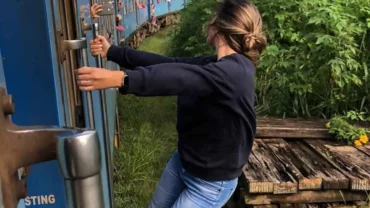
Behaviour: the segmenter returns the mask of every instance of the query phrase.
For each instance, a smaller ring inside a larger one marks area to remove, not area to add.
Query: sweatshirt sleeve
[[[225,63],[218,62],[216,63],[211,63],[204,66],[180,63],[171,63],[161,64],[145,67],[137,67],[133,70],[125,70],[129,78],[128,88],[124,89],[120,87],[120,92],[123,94],[133,94],[139,96],[170,96],[174,95],[197,96],[203,96],[215,93],[220,93],[229,96],[233,96],[234,86],[227,73],[230,70],[226,70],[229,66]]]
[[[148,52],[147,52],[136,50],[126,46],[121,47],[119,46],[111,45],[108,51],[107,55],[107,59],[116,63],[122,67],[129,69],[132,69],[139,66],[143,66],[144,67],[157,64],[168,63],[186,63],[192,60],[192,58],[176,58],[164,56]]]

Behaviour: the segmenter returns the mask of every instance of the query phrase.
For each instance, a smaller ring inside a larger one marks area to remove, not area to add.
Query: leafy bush
[[[181,12],[181,21],[172,34],[170,42],[168,45],[166,53],[171,56],[184,57],[198,56],[215,53],[215,51],[213,48],[206,44],[206,33],[208,21],[214,10],[217,2],[216,0],[198,0],[189,2],[185,8]]]
[[[254,4],[259,8],[264,21],[264,30],[269,42],[267,50],[263,53],[257,70],[256,109],[259,114],[280,116],[299,117],[331,117],[337,114],[341,114],[353,109],[369,112],[365,105],[369,105],[370,97],[369,73],[370,55],[369,51],[370,47],[370,0],[353,0],[349,1],[343,0],[303,0],[299,1],[291,0],[253,0]],[[205,44],[205,27],[212,12],[212,8],[216,5],[216,0],[197,0],[188,4],[187,8],[182,11],[182,22],[174,32],[168,48],[168,54],[174,56],[195,56],[213,53],[215,50]]]
[[[358,112],[353,111],[349,111],[345,116],[335,116],[326,124],[326,128],[330,129],[329,130],[329,133],[334,135],[337,139],[345,141],[350,145],[361,146],[367,144],[369,141],[367,134],[369,134],[370,132],[370,128],[367,128],[359,127],[350,123],[352,121],[361,121],[363,122],[370,121],[370,117],[363,112],[358,113]]]

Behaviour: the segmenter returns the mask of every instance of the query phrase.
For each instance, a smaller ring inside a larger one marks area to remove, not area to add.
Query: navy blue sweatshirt
[[[129,70],[125,71],[129,77],[129,86],[124,92],[121,87],[120,92],[124,94],[133,94],[139,96],[165,96],[178,95],[177,125],[178,137],[178,150],[183,168],[191,174],[204,180],[215,181],[229,180],[239,177],[251,151],[256,129],[256,118],[254,110],[254,86],[255,68],[251,61],[242,55],[236,53],[224,57],[217,61],[217,56],[205,56],[194,58],[173,58],[136,50],[126,47],[111,46],[107,56],[108,60],[112,61]]]

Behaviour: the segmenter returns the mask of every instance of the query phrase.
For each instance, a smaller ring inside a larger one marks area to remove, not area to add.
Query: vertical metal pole
[[[88,115],[89,122],[89,126],[91,129],[95,129],[95,125],[94,121],[95,121],[94,117],[93,108],[92,94],[89,90],[89,92],[86,92],[87,99]],[[84,66],[88,66],[87,51],[86,47],[81,50],[82,54],[82,61]],[[86,38],[81,38],[84,39],[86,42]]]
[[[114,208],[113,195],[114,197],[113,188],[113,164],[111,154],[110,141],[108,125],[107,113],[106,98],[105,90],[100,90],[100,99],[102,110],[101,109],[102,114],[103,124],[104,142],[105,148],[105,153],[108,169],[109,194],[110,204],[110,208]],[[93,28],[92,26],[94,39],[99,35],[99,28],[98,23],[93,23]],[[100,55],[96,57],[97,65],[97,67],[102,68],[102,59]]]
[[[103,189],[100,176],[101,170],[101,156],[99,139],[96,131],[86,131],[79,133],[74,133],[66,132],[58,134],[57,145],[57,157],[60,169],[64,179],[67,192],[67,197],[68,207],[75,208],[104,208],[104,202]]]

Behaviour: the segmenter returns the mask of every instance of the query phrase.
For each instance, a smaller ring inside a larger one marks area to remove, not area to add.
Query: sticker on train
[[[52,194],[48,195],[43,195],[31,196],[27,196],[25,199],[25,206],[43,205],[55,204],[56,202],[55,196]]]

